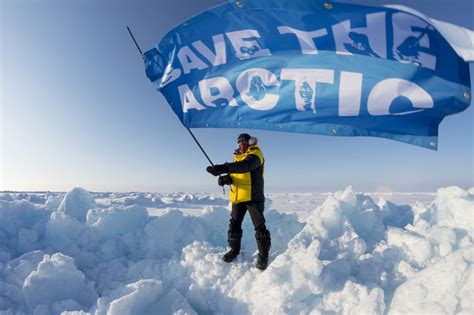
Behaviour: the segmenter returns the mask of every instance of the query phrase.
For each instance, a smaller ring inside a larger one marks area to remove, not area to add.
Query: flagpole
[[[211,160],[201,145],[192,132],[188,127],[185,127],[188,131],[194,140],[205,156],[211,165],[214,166],[213,162]],[[127,25],[127,29],[130,35],[142,57],[143,59],[143,53],[139,45],[129,27]]]
[[[142,57],[143,59],[143,53],[135,38],[130,29],[128,25],[127,28],[127,29],[131,37],[140,53],[140,54]]]

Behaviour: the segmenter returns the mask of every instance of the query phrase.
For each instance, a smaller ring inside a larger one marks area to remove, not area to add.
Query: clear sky
[[[215,178],[206,172],[207,161],[165,101],[164,97],[156,91],[145,76],[143,63],[126,30],[126,24],[131,27],[144,51],[152,48],[169,29],[202,10],[222,2],[217,0],[0,0],[0,22],[1,34],[0,121],[1,147],[0,190],[67,191],[77,186],[93,191],[197,191],[219,192]],[[381,138],[349,137],[334,137],[253,130],[225,129],[193,129],[195,134],[207,151],[214,163],[230,162],[238,133],[245,131],[258,137],[266,159],[266,192],[287,191],[315,192],[332,191],[351,185],[358,191],[372,191],[389,188],[394,191],[434,191],[440,187],[455,185],[465,188],[474,187],[473,110],[472,105],[466,111],[446,118],[440,125],[438,152]],[[474,0],[359,0],[346,2],[376,4],[397,3],[412,7],[431,17],[474,29]]]

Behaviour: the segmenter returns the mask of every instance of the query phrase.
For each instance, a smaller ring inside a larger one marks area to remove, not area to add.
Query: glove
[[[226,175],[224,176],[219,176],[218,180],[218,184],[219,186],[230,185],[232,184],[232,179],[230,175]]]
[[[206,169],[206,171],[215,176],[217,176],[221,174],[228,173],[228,168],[226,164],[224,164],[220,165],[208,166]]]

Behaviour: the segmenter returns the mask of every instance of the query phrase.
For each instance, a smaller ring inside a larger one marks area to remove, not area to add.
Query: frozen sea
[[[351,187],[332,193],[281,193],[267,194],[265,214],[272,239],[269,267],[264,272],[255,268],[256,250],[253,228],[248,215],[245,220],[242,252],[234,263],[226,264],[220,258],[226,250],[226,233],[230,212],[227,197],[220,194],[190,193],[94,193],[78,187],[66,193],[30,193],[0,192],[0,314],[315,314],[474,314],[474,246],[474,188],[464,190],[455,186],[442,188],[433,193],[355,193]]]

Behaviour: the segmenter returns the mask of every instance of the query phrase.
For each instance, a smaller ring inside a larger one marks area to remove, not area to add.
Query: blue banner
[[[156,47],[144,53],[147,76],[164,96],[184,126],[191,128],[246,128],[340,136],[371,136],[388,138],[436,150],[438,139],[438,126],[444,117],[465,110],[471,103],[469,64],[458,55],[447,40],[429,20],[418,15],[387,7],[374,7],[310,0],[244,0],[227,2],[196,15],[167,33]]]

